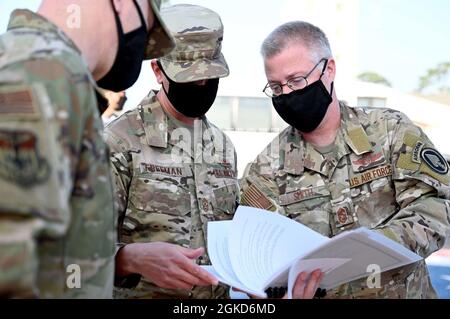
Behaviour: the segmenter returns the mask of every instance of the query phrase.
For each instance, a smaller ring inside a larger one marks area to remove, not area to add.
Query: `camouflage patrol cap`
[[[223,25],[219,15],[215,12],[211,10],[201,6],[185,4],[180,4],[165,8],[161,11],[161,15],[175,39],[176,46],[172,52],[160,59],[161,64],[165,72],[170,79],[179,83],[191,82],[201,80],[225,77],[229,75],[229,69],[221,50],[223,35]]]
[[[154,16],[154,24],[152,28],[149,33],[149,37],[145,55],[145,59],[151,59],[160,57],[165,55],[171,51],[174,48],[175,44],[174,40],[160,15],[159,11],[160,11],[161,0],[149,0],[149,3],[152,9]]]

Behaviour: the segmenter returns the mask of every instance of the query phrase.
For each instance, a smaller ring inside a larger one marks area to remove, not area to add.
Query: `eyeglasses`
[[[283,87],[287,85],[292,91],[299,90],[304,88],[309,84],[307,79],[321,62],[326,61],[322,70],[321,77],[325,70],[327,65],[328,59],[322,58],[312,69],[306,76],[297,76],[290,79],[284,84],[278,83],[267,83],[263,90],[264,93],[270,98],[278,96],[283,94]]]

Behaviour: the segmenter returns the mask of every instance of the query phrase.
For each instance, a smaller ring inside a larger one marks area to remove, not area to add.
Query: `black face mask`
[[[139,76],[143,59],[144,59],[148,36],[145,19],[139,6],[135,0],[133,0],[139,14],[141,22],[141,27],[124,35],[121,22],[117,12],[114,8],[115,17],[118,33],[118,50],[114,64],[108,73],[101,79],[97,83],[99,87],[116,92],[123,91],[130,87],[135,83]],[[113,1],[111,1],[113,6],[114,9]]]
[[[168,93],[163,84],[163,89],[169,100],[175,109],[182,114],[188,117],[195,118],[205,115],[215,101],[218,89],[219,79],[211,79],[207,80],[205,85],[199,85],[192,83],[179,83],[175,82],[169,78],[163,69],[160,63],[158,61],[158,65],[169,82],[169,89]]]
[[[319,80],[311,84],[300,90],[294,91],[288,94],[284,94],[272,98],[272,102],[277,112],[283,120],[301,132],[308,133],[314,131],[321,123],[332,101],[333,83],[331,85],[331,91],[329,94],[320,78]]]

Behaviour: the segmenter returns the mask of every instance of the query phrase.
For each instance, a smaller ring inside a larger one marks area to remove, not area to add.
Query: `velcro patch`
[[[320,186],[318,187],[311,187],[303,189],[296,190],[279,196],[280,204],[284,206],[292,204],[298,202],[314,198],[326,196],[330,195],[329,191],[324,187]]]
[[[366,134],[362,128],[360,127],[359,127],[357,128],[349,131],[348,133],[349,137],[357,149],[355,152],[358,155],[360,155],[371,150],[372,147],[368,139]]]
[[[374,168],[360,174],[355,175],[350,178],[350,188],[353,188],[384,177],[392,175],[392,168],[390,164],[388,164],[383,166]]]
[[[343,207],[338,207],[335,209],[333,209],[335,212],[334,216],[336,225],[339,228],[354,223],[354,219],[350,210],[345,206],[341,206]]]
[[[418,141],[415,145],[412,152],[412,162],[419,164],[421,164],[421,152],[424,146],[424,143],[420,141]]]
[[[215,169],[214,168],[213,173],[216,178],[229,178],[233,179],[236,178],[236,174],[234,170],[224,168],[226,169]]]
[[[158,165],[147,163],[141,163],[141,173],[158,173],[170,176],[182,177],[186,176],[184,168],[180,167],[171,167]]]
[[[17,185],[24,188],[30,188],[36,185],[44,182],[50,177],[50,166],[45,158],[41,156],[39,148],[38,137],[34,132],[24,131],[16,131],[0,130],[0,178],[9,181],[13,182]]]
[[[34,118],[38,117],[39,113],[33,98],[33,94],[31,88],[20,87],[19,88],[8,89],[8,91],[0,91],[0,116],[9,118],[13,117],[25,118],[23,117]]]
[[[386,160],[382,149],[380,145],[377,144],[372,147],[372,152],[367,152],[361,155],[357,155],[354,153],[350,153],[350,159],[352,163],[352,168],[354,172],[362,172],[372,168],[377,167],[381,165],[386,164]]]
[[[273,204],[259,188],[253,184],[251,184],[243,193],[241,197],[241,204],[243,205],[264,209],[269,210],[273,208]]]
[[[448,164],[444,158],[437,150],[430,148],[423,148],[420,154],[421,159],[422,159],[427,166],[432,170],[437,173],[443,175],[447,174],[449,170],[449,168]]]

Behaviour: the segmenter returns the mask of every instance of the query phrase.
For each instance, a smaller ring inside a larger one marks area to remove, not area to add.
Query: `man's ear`
[[[332,58],[331,57],[328,61],[327,66],[325,72],[326,75],[329,80],[330,78],[330,81],[334,81],[336,73],[336,64],[334,59]]]
[[[158,60],[155,59],[151,60],[151,67],[155,75],[156,79],[158,83],[158,84],[162,84],[163,80],[163,76],[162,72],[157,63],[157,61]]]

